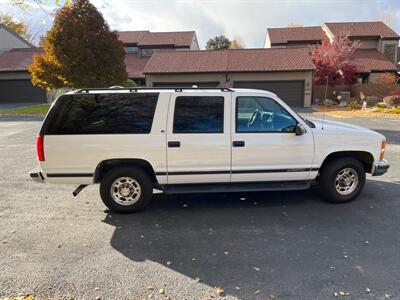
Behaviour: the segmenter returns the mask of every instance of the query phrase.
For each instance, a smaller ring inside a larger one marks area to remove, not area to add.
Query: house
[[[272,91],[291,106],[311,106],[312,74],[315,68],[307,49],[303,48],[269,49],[261,48],[257,49],[236,49],[213,51],[156,51],[149,60],[144,70],[147,87],[160,87],[171,86],[182,87],[195,85],[199,87],[229,87],[262,89]]]
[[[34,46],[23,38],[16,34],[4,25],[0,23],[0,103],[9,102],[46,102],[46,95],[45,91],[32,85],[31,81],[31,77],[27,70],[32,61],[32,55],[35,53],[40,53],[42,50]]]
[[[373,82],[385,72],[396,72],[396,61],[400,36],[382,22],[329,22],[321,26],[282,28],[268,28],[265,40],[265,48],[272,48],[306,47],[320,43],[325,37],[331,39],[343,33],[348,33],[350,39],[361,41],[361,48],[354,54],[353,59],[357,67],[357,73],[359,78],[359,82]]]
[[[126,53],[125,61],[128,77],[140,85],[145,85],[145,76],[143,73],[144,68],[152,54],[156,51],[177,50],[175,51],[184,50],[199,50],[199,47],[195,31],[173,32],[161,32],[139,31],[119,31],[118,33],[119,39],[123,42]]]
[[[32,85],[31,80],[31,76],[28,71],[28,67],[32,62],[33,55],[43,53],[43,50],[35,47],[14,33],[5,26],[0,23],[0,47],[2,53],[0,53],[0,103],[5,102],[47,102],[47,97],[45,91]],[[124,43],[126,54],[125,58],[126,70],[129,78],[141,85],[145,85],[145,77],[143,71],[149,59],[154,51],[175,50],[198,50],[199,48],[196,35],[194,31],[180,32],[161,32],[139,31],[127,31],[123,32],[118,32],[119,39]]]

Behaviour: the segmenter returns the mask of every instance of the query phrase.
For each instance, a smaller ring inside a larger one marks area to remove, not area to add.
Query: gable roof
[[[19,35],[17,34],[5,25],[6,24],[0,23],[0,28],[2,28],[18,39],[24,43],[29,47],[34,47],[32,48],[36,47],[33,45],[25,39]]]
[[[145,67],[149,59],[149,57],[140,57],[136,54],[130,53],[126,53],[125,56],[125,60],[126,70],[128,74],[128,78],[144,78],[145,76],[143,73]]]
[[[338,35],[343,32],[349,33],[349,36],[355,37],[372,36],[376,36],[382,38],[399,38],[399,35],[382,22],[377,22],[332,22],[324,23],[327,27],[334,35]]]
[[[320,41],[324,38],[325,34],[320,26],[311,26],[309,27],[299,27],[277,28],[267,28],[267,29],[271,44],[285,44],[289,42],[302,41]]]
[[[263,49],[236,49],[208,51],[155,51],[145,68],[144,73],[192,73],[225,72],[257,72],[280,71],[297,71],[314,70],[315,67],[308,52],[308,48],[281,48],[277,49],[273,48]]]
[[[195,35],[195,31],[169,32],[161,32],[139,31],[126,31],[122,32],[118,32],[119,38],[125,44],[129,43],[136,44],[139,46],[148,46],[167,45],[171,45],[177,47],[190,47],[190,46]]]
[[[357,68],[357,72],[360,73],[380,72],[384,72],[389,71],[389,72],[396,71],[396,65],[390,61],[381,53],[374,49],[359,49],[353,55],[352,59],[355,64]]]
[[[33,55],[36,54],[40,54],[44,53],[43,49],[39,48],[16,48],[4,53],[0,55],[0,72],[11,71],[27,71],[28,67],[32,63]]]

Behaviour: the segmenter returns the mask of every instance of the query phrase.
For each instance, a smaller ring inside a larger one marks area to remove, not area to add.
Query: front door
[[[305,134],[297,136],[294,132],[295,127],[299,121],[288,112],[283,106],[273,99],[266,97],[239,96],[233,99],[232,118],[232,182],[249,181],[280,181],[303,180],[308,179],[314,151],[312,134],[309,129]]]
[[[220,93],[208,93],[200,96],[199,93],[185,93],[184,95],[177,93],[172,94],[169,107],[167,133],[167,170],[168,184],[201,183],[217,182],[230,182],[231,144],[230,129],[231,93],[227,92],[222,94]]]

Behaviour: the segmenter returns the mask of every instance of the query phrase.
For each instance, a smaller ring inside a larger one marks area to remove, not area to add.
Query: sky
[[[400,34],[400,0],[294,0],[202,0],[90,0],[100,11],[113,30],[189,31],[196,31],[200,47],[204,50],[205,43],[209,38],[219,35],[224,35],[231,39],[237,39],[248,48],[263,47],[267,27],[286,27],[289,23],[301,24],[305,26],[321,25],[325,22],[354,21],[372,21],[383,20],[394,30]],[[39,36],[51,27],[54,10],[56,6],[54,0],[47,0],[46,4],[39,5],[33,0],[25,0],[29,7],[26,11],[10,4],[11,0],[0,0],[0,13],[7,13],[28,23],[35,35]]]

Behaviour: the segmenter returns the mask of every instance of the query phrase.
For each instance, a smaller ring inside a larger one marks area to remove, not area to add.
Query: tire
[[[323,166],[319,179],[319,188],[322,195],[328,202],[335,203],[344,203],[349,202],[356,198],[359,195],[363,188],[365,183],[365,171],[363,165],[357,159],[351,158],[341,158],[329,161]]]
[[[136,167],[121,167],[112,169],[108,172],[106,174],[101,181],[100,186],[100,195],[103,202],[112,212],[121,213],[131,213],[139,211],[145,208],[151,200],[152,196],[153,185],[151,180],[147,173],[141,169]]]

